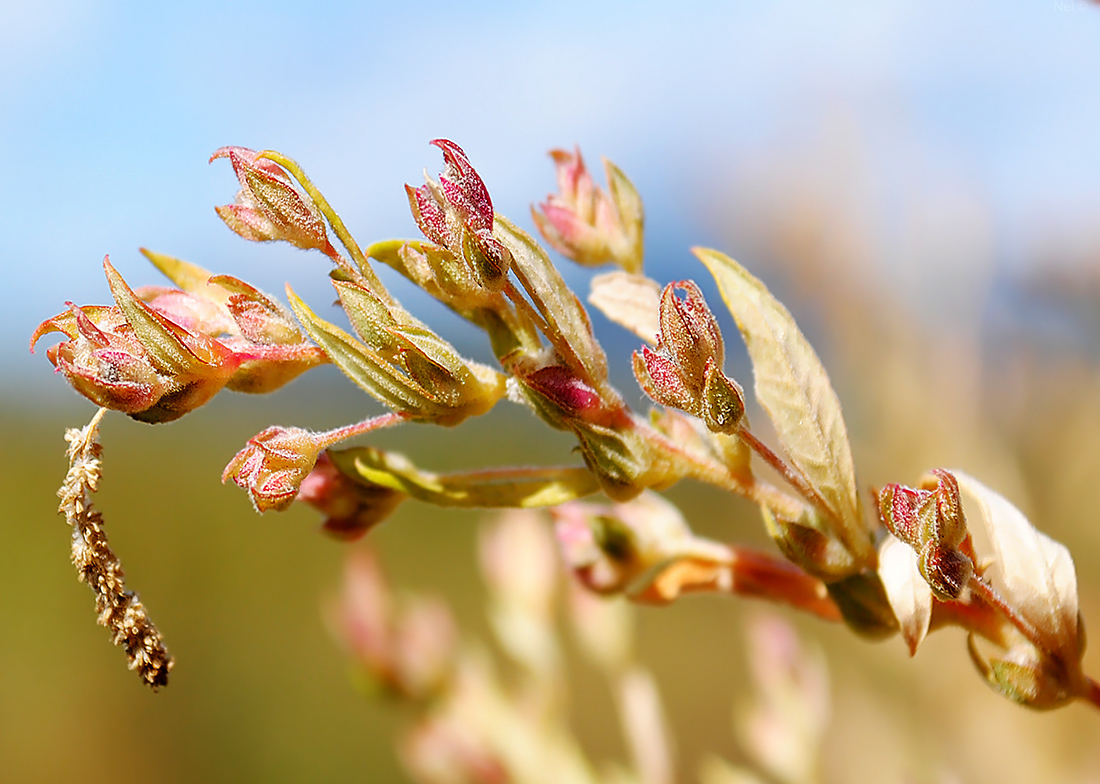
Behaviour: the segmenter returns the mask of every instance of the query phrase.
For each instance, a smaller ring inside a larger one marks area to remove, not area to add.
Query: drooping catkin
[[[95,595],[98,623],[111,631],[113,643],[125,649],[130,669],[137,671],[145,683],[155,690],[168,683],[168,674],[174,663],[164,644],[161,634],[149,618],[145,608],[136,594],[126,589],[122,565],[108,544],[101,514],[92,505],[91,494],[97,491],[101,472],[101,445],[97,442],[98,426],[106,409],[100,409],[84,429],[67,429],[65,437],[68,444],[69,469],[58,495],[61,500],[59,511],[72,528],[72,560],[80,579],[91,587]]]

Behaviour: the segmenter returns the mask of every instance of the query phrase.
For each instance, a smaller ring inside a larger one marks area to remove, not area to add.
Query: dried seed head
[[[136,594],[126,589],[122,566],[108,544],[101,514],[92,507],[91,494],[96,492],[101,474],[101,447],[97,441],[98,425],[106,409],[100,409],[86,428],[67,430],[69,469],[64,483],[58,492],[61,502],[59,510],[72,528],[72,560],[81,580],[87,583],[95,595],[98,623],[110,629],[113,644],[123,647],[129,660],[129,669],[137,671],[144,682],[154,689],[167,685],[169,672],[174,664],[159,632]]]

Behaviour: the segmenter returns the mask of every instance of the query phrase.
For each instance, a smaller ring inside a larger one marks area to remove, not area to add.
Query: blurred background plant
[[[422,101],[439,72],[427,61],[401,84],[374,75],[401,53],[330,40],[287,7],[266,7],[273,42],[294,28],[317,58],[287,57],[275,76],[305,96],[321,71],[363,81],[326,83],[317,102],[331,100],[323,136],[312,113],[301,118],[209,89],[222,75],[215,52],[235,52],[240,28],[257,22],[242,9],[163,17],[122,5],[11,7],[3,49],[5,169],[20,189],[4,189],[2,217],[10,281],[5,298],[4,450],[6,623],[1,633],[0,744],[7,769],[19,780],[161,778],[296,780],[397,776],[388,740],[395,719],[350,695],[341,658],[318,623],[317,591],[339,572],[340,549],[308,533],[310,514],[259,521],[215,476],[240,441],[323,394],[327,403],[305,426],[332,428],[363,414],[363,398],[321,373],[262,403],[222,396],[199,415],[157,433],[115,422],[103,436],[112,465],[99,499],[134,580],[192,669],[155,700],[138,690],[88,617],[86,590],[73,584],[52,493],[62,474],[60,428],[86,422],[88,409],[43,380],[43,362],[19,354],[33,325],[58,307],[57,280],[89,302],[107,298],[98,263],[107,250],[127,272],[143,262],[128,253],[145,243],[198,260],[232,258],[223,268],[271,291],[290,278],[308,300],[312,260],[236,242],[208,212],[224,195],[224,177],[195,164],[224,141],[260,139],[296,153],[361,236],[388,236],[399,219],[393,187],[424,161],[422,141],[443,131],[464,141],[511,216],[549,189],[546,164],[533,152],[575,138],[616,158],[648,198],[651,274],[661,280],[703,276],[684,249],[702,240],[752,264],[810,333],[844,402],[862,482],[877,485],[940,465],[965,466],[1016,501],[1077,557],[1083,615],[1098,617],[1095,509],[1097,356],[1094,141],[1097,13],[1082,3],[866,8],[780,4],[766,12],[634,10],[630,22],[549,23],[544,14],[408,19],[327,9],[327,30],[391,30],[393,42],[440,39],[459,30],[496,44],[474,55],[471,71],[529,82],[547,75],[518,67],[572,40],[566,105],[517,103],[510,122],[492,121],[445,94],[429,118],[395,108],[401,122],[369,123],[383,101]],[[960,780],[1095,780],[1100,764],[1083,708],[1035,716],[995,698],[958,654],[961,638],[931,639],[911,663],[898,641],[872,648],[811,621],[830,663],[834,707],[821,762],[827,780],[876,781],[955,774]],[[639,611],[639,657],[652,664],[677,736],[678,760],[696,760],[704,749],[748,763],[730,736],[729,699],[747,699],[740,603],[702,598],[669,612]],[[449,597],[465,628],[479,626],[471,514],[445,521],[410,505],[371,536],[390,575]],[[758,527],[753,508],[696,488],[671,492],[701,534],[751,538]],[[624,758],[611,704],[592,699],[572,716],[594,759]],[[445,434],[420,433],[399,447],[440,468],[461,467]],[[587,71],[611,72],[608,59],[624,69],[613,85],[576,108]],[[165,470],[189,489],[168,511],[156,505]],[[633,343],[596,318],[611,357],[625,357]],[[534,460],[520,438],[493,451],[502,463]],[[471,421],[464,449],[502,425]],[[547,463],[568,453],[569,440],[540,442]],[[598,678],[577,674],[581,694],[599,694]],[[686,115],[700,120],[682,143]]]

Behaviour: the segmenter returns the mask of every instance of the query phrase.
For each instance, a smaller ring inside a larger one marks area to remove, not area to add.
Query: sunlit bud
[[[961,548],[968,538],[965,518],[962,511],[958,485],[952,473],[936,468],[921,484],[920,490],[896,484],[887,485],[879,494],[878,501],[881,518],[889,531],[918,552],[918,569],[940,599],[951,600],[959,598],[973,573],[973,559]]]
[[[244,238],[253,241],[267,241],[284,240],[302,249],[316,249],[332,257],[336,252],[328,239],[327,231],[322,215],[314,203],[293,184],[289,176],[280,166],[269,160],[257,157],[256,151],[241,147],[222,147],[211,156],[210,160],[228,157],[241,184],[235,204],[216,207],[218,214],[232,230]]]
[[[705,371],[708,360],[713,360],[720,366],[724,358],[724,343],[716,320],[697,285],[691,279],[667,284],[662,292],[659,312],[660,326],[659,347],[665,351],[679,368],[687,384],[696,394],[700,393],[705,382]],[[677,289],[682,290],[683,298],[676,295]]]
[[[413,216],[425,237],[465,262],[474,272],[482,286],[495,290],[503,286],[511,261],[511,254],[493,235],[494,213],[488,190],[460,147],[447,139],[437,139],[430,142],[443,151],[446,167],[438,182],[426,177],[426,184],[417,188],[405,186]]]
[[[711,431],[729,434],[735,433],[740,429],[744,413],[744,397],[740,386],[721,371],[724,352],[723,340],[716,320],[697,286],[689,280],[667,285],[662,293],[660,304],[660,331],[656,350],[645,347],[633,354],[633,367],[636,379],[645,393],[658,403],[685,411],[702,419]],[[677,288],[684,292],[683,298],[676,295]]]
[[[289,507],[295,499],[302,483],[311,472],[323,447],[316,434],[302,428],[274,426],[266,429],[250,439],[245,447],[230,460],[222,474],[223,483],[230,478],[249,493],[257,511],[262,513],[270,509],[281,511]]]
[[[226,385],[243,360],[230,349],[210,336],[192,331],[142,302],[105,258],[104,270],[118,306],[80,308],[70,305],[70,311],[43,322],[33,334],[31,345],[46,333],[57,331],[67,334],[69,341],[49,348],[47,356],[78,391],[99,405],[122,411],[143,422],[165,422],[175,419],[205,403]]]
[[[745,410],[743,392],[737,383],[724,374],[713,359],[708,359],[706,367],[704,387],[701,399],[702,418],[709,429],[713,432],[732,434],[737,432],[741,425]]]
[[[555,418],[576,419],[587,421],[598,420],[605,411],[605,407],[597,392],[573,373],[570,369],[560,365],[549,365],[525,374],[521,368],[517,368],[517,377],[526,389],[542,397],[559,410],[549,415]]]
[[[313,469],[300,484],[296,499],[313,507],[326,516],[321,529],[333,538],[350,541],[360,538],[373,527],[387,518],[406,496],[398,491],[369,483],[362,479],[354,480],[337,469],[326,452],[320,455]]]
[[[581,264],[592,266],[612,262],[629,272],[640,272],[643,259],[643,230],[644,218],[641,201],[634,187],[621,171],[608,161],[603,160],[610,193],[595,186],[578,150],[573,153],[555,149],[550,153],[555,162],[559,193],[548,197],[538,210],[532,209],[533,220],[548,243],[565,256]]]

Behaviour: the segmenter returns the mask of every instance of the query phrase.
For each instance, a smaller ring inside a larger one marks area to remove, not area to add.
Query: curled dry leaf
[[[919,571],[916,551],[889,533],[879,549],[878,572],[892,610],[897,618],[902,636],[908,646],[910,655],[914,655],[928,632],[932,608],[932,595],[930,587]]]
[[[715,278],[725,302],[739,326],[753,364],[756,396],[774,425],[778,439],[793,464],[816,491],[837,523],[836,534],[861,565],[873,565],[874,551],[869,531],[865,525],[848,438],[839,402],[819,358],[785,307],[775,299],[762,283],[730,257],[713,250],[698,248],[693,250]]]

